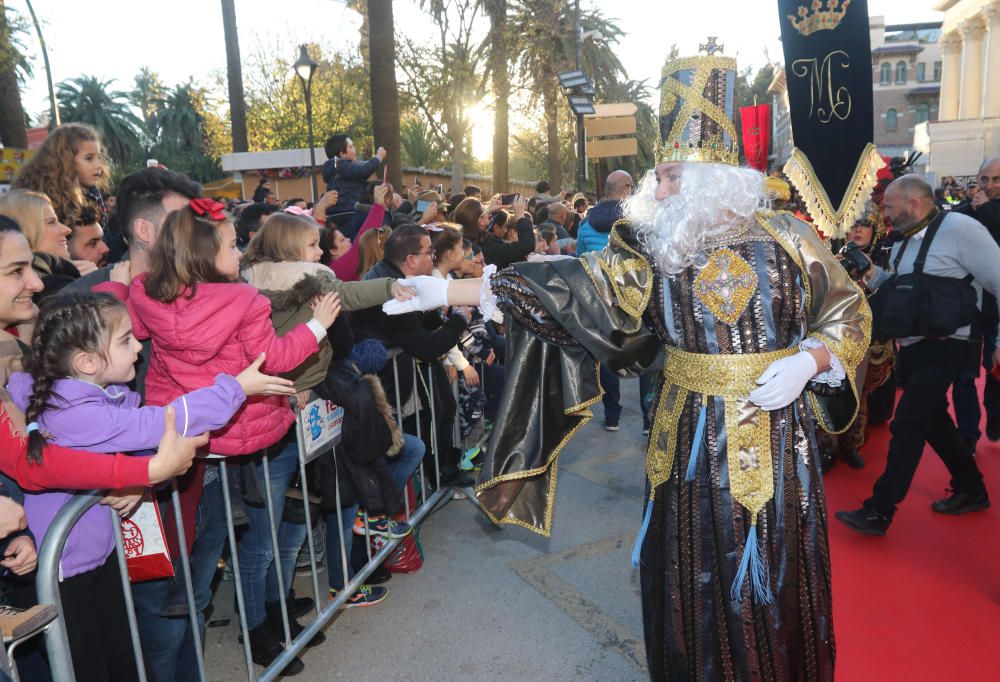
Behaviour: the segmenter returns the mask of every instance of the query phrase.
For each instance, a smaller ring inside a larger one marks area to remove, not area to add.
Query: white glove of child
[[[396,280],[399,285],[409,287],[416,291],[416,295],[411,299],[404,301],[392,299],[382,305],[382,311],[389,315],[397,315],[412,312],[426,311],[447,306],[447,299],[448,281],[430,276],[413,276],[408,278]]]
[[[809,381],[818,371],[816,361],[808,351],[801,351],[797,354],[774,361],[755,381],[759,386],[748,395],[750,401],[766,411],[778,410],[791,404],[802,392]]]

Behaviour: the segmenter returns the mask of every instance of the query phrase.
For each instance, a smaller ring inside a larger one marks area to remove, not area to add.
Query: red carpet
[[[872,483],[883,472],[889,436],[887,424],[873,428],[863,451],[867,466],[858,472],[839,462],[826,476],[832,562],[835,630],[837,641],[837,680],[845,682],[970,682],[1000,679],[1000,454],[1000,444],[981,438],[976,459],[992,495],[993,508],[955,518],[932,513],[930,502],[943,497],[948,483],[947,471],[930,447],[926,448],[912,486],[885,538],[866,537],[849,530],[833,517],[833,511],[858,508],[871,491]]]

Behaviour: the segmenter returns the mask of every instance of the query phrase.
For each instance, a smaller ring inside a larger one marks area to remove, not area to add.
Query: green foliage
[[[405,119],[401,125],[401,140],[404,166],[411,167],[438,169],[443,168],[445,164],[445,148],[432,133],[426,120],[418,116],[412,116]]]
[[[30,32],[30,23],[27,18],[10,6],[3,4],[0,14],[0,22],[4,22],[0,32],[5,32],[7,39],[6,44],[0,41],[0,70],[14,70],[17,76],[18,84],[23,87],[27,79],[33,76],[31,61],[27,56],[28,51],[25,42],[25,38]]]
[[[220,149],[217,138],[226,136],[225,122],[219,114],[212,111],[206,90],[191,81],[176,86],[154,100],[155,109],[153,115],[157,132],[156,141],[150,150],[152,156],[169,167],[183,171],[193,178],[202,182],[217,179],[223,176],[219,162]],[[216,141],[213,149],[213,133]]]
[[[274,53],[259,49],[245,60],[244,79],[249,147],[251,152],[308,147],[307,123],[303,88],[291,65],[297,55],[293,49],[280,50],[292,59],[276,58]],[[367,155],[372,145],[372,121],[370,109],[368,74],[359,57],[337,53],[324,54],[319,46],[309,45],[309,53],[319,65],[311,84],[315,142],[320,148],[329,135],[340,132],[350,134],[361,155]]]
[[[103,81],[93,76],[80,76],[60,83],[56,86],[60,115],[63,122],[76,122],[91,125],[99,131],[109,156],[116,164],[127,164],[140,150],[140,134],[143,127],[142,121],[131,111],[127,95],[123,92],[111,89],[115,80]]]

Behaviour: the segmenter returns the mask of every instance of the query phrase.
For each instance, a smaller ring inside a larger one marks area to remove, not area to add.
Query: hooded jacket
[[[152,350],[146,382],[146,401],[152,405],[164,405],[183,394],[209,385],[219,373],[235,375],[247,367],[262,352],[267,353],[262,372],[281,373],[293,370],[318,349],[316,334],[304,323],[278,338],[271,322],[271,303],[248,283],[200,283],[192,296],[188,290],[169,303],[152,299],[145,292],[146,273],[132,281],[128,301],[136,337],[152,339]],[[226,426],[212,433],[208,447],[212,454],[245,455],[254,453],[279,441],[295,419],[287,397],[258,395],[248,399]]]
[[[579,256],[589,252],[601,250],[607,246],[611,229],[616,221],[622,218],[623,212],[621,200],[604,200],[589,210],[585,219],[580,225],[577,235],[577,255]]]
[[[336,292],[340,297],[343,311],[349,311],[378,306],[390,299],[393,279],[386,278],[357,282],[345,282],[338,279],[331,269],[321,263],[298,262],[264,262],[255,264],[242,272],[244,278],[271,302],[271,322],[279,336],[283,336],[300,324],[308,321],[313,316],[309,303],[312,299],[330,292]],[[332,356],[329,340],[325,338],[318,343],[319,351],[296,368],[281,375],[295,382],[296,391],[310,389],[323,381]]]
[[[130,452],[154,449],[164,433],[164,407],[140,407],[140,396],[123,385],[112,385],[106,388],[76,379],[61,379],[54,382],[52,406],[38,421],[41,430],[51,435],[51,440],[60,445],[104,453]],[[237,381],[229,375],[219,375],[212,386],[187,394],[174,402],[178,431],[184,435],[194,435],[221,428],[236,411],[246,397]],[[61,557],[61,574],[65,578],[91,570],[103,564],[114,548],[113,529],[107,508],[97,505],[86,511],[70,532]],[[50,491],[36,493],[26,492],[24,503],[30,529],[40,544],[57,513],[75,492]],[[26,409],[33,392],[33,382],[29,374],[18,372],[11,376],[8,389],[15,403],[22,411]]]

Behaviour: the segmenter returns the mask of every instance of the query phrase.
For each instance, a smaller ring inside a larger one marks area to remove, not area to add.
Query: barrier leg
[[[193,583],[189,552],[187,548],[186,536],[181,509],[179,491],[175,478],[171,483],[171,501],[174,513],[182,571],[185,583],[186,598],[188,604],[189,618],[197,666],[200,679],[204,682],[208,680],[205,670],[203,645],[197,607],[193,587]]]
[[[306,470],[305,436],[302,432],[301,420],[297,420],[299,424],[297,431],[297,440],[299,455],[299,469],[303,498],[308,550],[310,559],[310,570],[314,593],[314,606],[318,616],[321,611],[321,599],[318,578],[318,571],[314,541],[314,536],[310,505],[309,491]]]
[[[230,551],[239,616],[248,680],[254,680],[254,670],[244,598],[238,558],[238,549],[235,534],[231,504],[231,500],[228,477],[228,467],[225,459],[219,459],[219,465],[222,488],[224,499],[226,523],[230,546]]]
[[[286,600],[286,591],[282,574],[280,551],[277,532],[277,523],[275,519],[274,502],[271,487],[271,481],[268,458],[266,453],[262,460],[265,484],[265,500],[267,509],[271,540],[273,549],[273,561],[276,577],[286,646],[290,645],[291,639]],[[265,586],[267,569],[265,567]],[[266,588],[262,594],[266,594]]]
[[[129,578],[121,528],[121,520],[115,509],[109,508],[112,519],[116,550],[125,602],[126,610],[136,663],[139,681],[146,682],[146,673],[144,661],[130,582]]]

